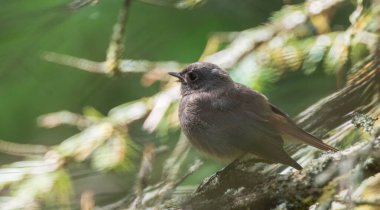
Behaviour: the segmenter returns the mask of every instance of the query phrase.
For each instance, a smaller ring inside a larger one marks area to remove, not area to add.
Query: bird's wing
[[[271,108],[265,97],[259,93],[255,92],[244,86],[237,84],[236,88],[225,93],[217,100],[222,100],[224,98],[232,103],[226,103],[218,109],[212,108],[208,111],[202,113],[202,119],[206,120],[206,123],[212,126],[212,128],[208,130],[208,135],[230,145],[235,148],[248,153],[252,153],[258,156],[271,161],[286,164],[298,169],[303,168],[283,150],[283,140],[279,132],[270,124]]]
[[[271,119],[272,124],[277,128],[277,130],[284,134],[291,136],[296,139],[303,143],[310,145],[322,150],[327,151],[327,150],[334,151],[338,151],[337,149],[325,143],[319,139],[301,129],[284,113],[278,108],[273,105],[270,105],[273,112]]]

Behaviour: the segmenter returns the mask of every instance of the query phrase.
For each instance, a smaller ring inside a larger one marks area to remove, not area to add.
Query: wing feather
[[[272,113],[271,108],[265,97],[259,93],[255,92],[244,86],[237,84],[237,88],[225,93],[226,95],[219,97],[219,107],[204,107],[201,116],[205,123],[212,126],[207,131],[208,138],[227,144],[241,151],[248,153],[252,153],[258,156],[271,161],[286,164],[298,169],[303,168],[283,150],[283,140],[280,133],[271,125],[270,118]],[[224,98],[229,101],[224,103]]]

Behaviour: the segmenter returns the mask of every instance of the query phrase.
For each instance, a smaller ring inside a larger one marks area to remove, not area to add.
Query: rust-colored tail
[[[277,113],[273,113],[272,118],[272,120],[271,118],[273,124],[281,133],[286,134],[297,139],[298,140],[304,143],[325,151],[330,150],[335,152],[339,150],[335,148],[325,143],[324,143],[319,139],[306,132],[300,128],[294,123],[285,115],[281,115]]]

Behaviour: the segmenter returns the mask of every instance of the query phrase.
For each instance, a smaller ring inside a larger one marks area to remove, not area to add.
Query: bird
[[[243,155],[248,154],[259,159],[267,161],[271,163],[280,163],[301,170],[302,166],[297,163],[284,149],[284,143],[301,143],[309,145],[325,151],[338,151],[337,149],[323,142],[319,139],[300,128],[290,119],[288,115],[275,106],[270,103],[266,96],[241,84],[234,82],[226,71],[214,64],[206,62],[197,62],[187,66],[180,72],[169,72],[168,74],[177,78],[181,85],[180,93],[181,97],[179,107],[179,120],[181,128],[183,132],[192,145],[207,156],[225,162],[232,162]]]

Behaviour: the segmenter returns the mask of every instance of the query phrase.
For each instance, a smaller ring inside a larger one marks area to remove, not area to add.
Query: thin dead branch
[[[124,40],[126,25],[128,17],[129,10],[130,0],[124,0],[121,9],[119,13],[118,19],[116,23],[113,28],[113,31],[107,53],[105,65],[106,65],[106,73],[111,74],[115,73],[120,70],[119,69],[120,64],[122,56],[123,56],[124,48]]]
[[[14,143],[7,141],[0,140],[0,152],[5,153],[12,155],[23,156],[35,156],[35,155],[39,156],[44,154],[50,149],[46,146],[42,145],[40,145],[22,144]]]
[[[144,73],[155,70],[164,71],[162,72],[179,71],[184,64],[173,61],[165,61],[155,62],[143,60],[130,60],[121,60],[118,67],[118,71],[123,74],[140,73]],[[104,74],[108,74],[106,69],[107,69],[105,62],[100,62],[92,61],[87,59],[51,52],[47,52],[42,55],[43,59],[50,62],[68,66],[89,72],[93,73]]]

